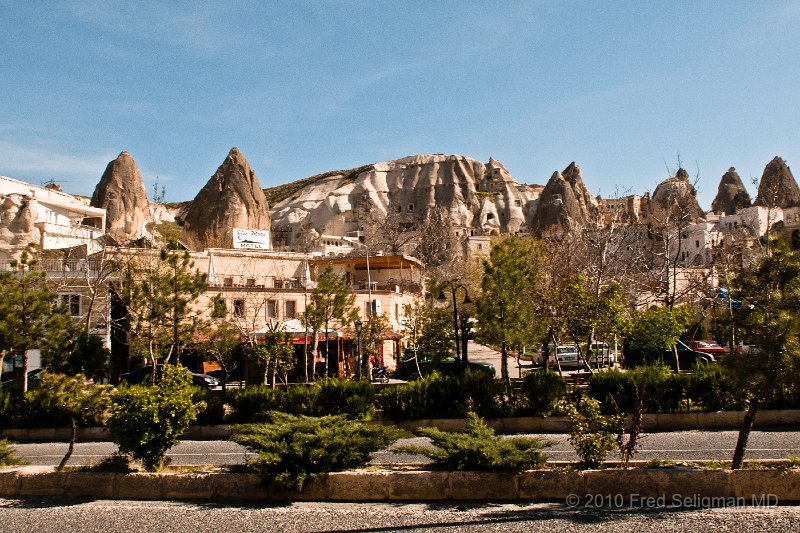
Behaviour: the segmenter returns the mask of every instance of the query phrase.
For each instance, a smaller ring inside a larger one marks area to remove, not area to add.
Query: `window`
[[[266,304],[266,318],[277,318],[277,300],[268,300]]]
[[[408,204],[408,212],[413,212],[414,210],[414,204],[412,203],[413,204]]]
[[[212,318],[225,318],[227,315],[227,308],[226,301],[220,296],[222,295],[218,295],[213,299],[213,303]]]
[[[290,319],[295,318],[296,314],[296,301],[285,301],[285,318]]]
[[[245,316],[245,301],[242,299],[234,299],[233,302],[233,316],[241,318]]]
[[[225,277],[223,281],[223,285],[226,287],[232,287],[233,285],[233,278],[231,277]]]
[[[252,278],[248,278],[246,281],[246,286],[249,287],[255,287],[256,281],[256,280]]]
[[[274,282],[274,288],[279,289],[283,288],[283,280],[281,279],[275,279]]]
[[[699,248],[700,247],[700,243],[699,240],[696,240],[696,248]]]
[[[398,322],[400,318],[399,309],[399,304],[395,303],[395,317]]]
[[[522,206],[522,203],[520,199],[516,199],[515,202],[515,206],[520,207]]]
[[[80,307],[80,294],[60,294],[60,303],[64,308],[68,310],[69,314],[74,317],[81,316]]]

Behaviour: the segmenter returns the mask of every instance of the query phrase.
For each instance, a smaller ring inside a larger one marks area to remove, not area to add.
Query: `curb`
[[[643,430],[648,431],[707,430],[739,429],[743,421],[744,411],[721,411],[708,413],[660,413],[643,415]],[[487,420],[487,424],[500,434],[527,433],[567,433],[569,429],[569,420],[565,417],[508,417]],[[0,430],[0,438],[5,438],[20,442],[46,442],[69,441],[70,429],[65,427],[56,428],[12,428]],[[401,421],[377,420],[372,423],[387,425],[394,425],[412,432],[419,427],[435,427],[444,431],[465,431],[468,423],[464,417],[458,419],[422,419]],[[777,426],[800,425],[800,408],[789,410],[769,410],[759,411],[754,424],[754,428]],[[218,425],[192,425],[182,436],[182,440],[227,440],[230,436],[231,423]],[[101,441],[109,440],[107,427],[78,428],[77,439],[82,442]]]
[[[736,504],[769,506],[800,501],[800,470],[699,470],[687,468],[571,471],[537,470],[519,473],[442,471],[352,471],[331,473],[316,479],[298,493],[262,486],[258,475],[235,473],[151,473],[57,472],[51,467],[19,467],[0,471],[0,497],[11,498],[47,497],[72,497],[114,499],[295,501],[433,501],[456,500],[509,501],[524,500],[564,500],[570,507],[587,506],[618,506],[624,504],[674,505],[693,507]]]

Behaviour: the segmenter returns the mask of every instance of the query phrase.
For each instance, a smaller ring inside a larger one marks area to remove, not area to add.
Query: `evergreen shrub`
[[[628,371],[613,370],[594,373],[589,382],[589,395],[601,402],[602,411],[607,414],[619,412],[634,412],[637,392],[644,404],[645,412],[677,412],[686,398],[686,391],[689,385],[688,375],[674,373],[664,364],[641,366]]]
[[[518,410],[518,414],[527,414],[535,416],[545,416],[551,413],[558,403],[563,400],[567,392],[567,386],[563,379],[556,373],[550,370],[543,369],[525,373],[520,391],[524,401],[523,406]]]
[[[384,419],[395,420],[406,420],[428,418],[463,418],[473,405],[478,416],[487,417],[501,416],[505,411],[500,401],[504,393],[504,386],[502,382],[483,372],[468,371],[461,375],[443,375],[436,372],[418,380],[394,387],[383,388],[376,396],[376,404]]]
[[[248,463],[248,467],[260,474],[265,485],[273,483],[281,487],[300,491],[306,482],[324,473],[360,467],[369,462],[369,454],[384,448],[407,434],[397,427],[375,425],[349,419],[343,415],[318,417],[298,416],[274,411],[268,413],[269,423],[238,425],[233,428],[231,439],[257,453],[257,457]]]
[[[0,467],[7,466],[28,464],[27,462],[16,455],[14,448],[10,445],[8,440],[4,439],[0,439]]]
[[[739,410],[743,408],[745,401],[743,391],[738,390],[732,377],[727,369],[721,365],[699,365],[689,377],[688,390],[688,397],[694,403],[702,407],[704,411]]]
[[[484,421],[473,412],[467,412],[468,428],[466,432],[445,432],[435,428],[419,428],[416,433],[431,440],[433,447],[417,446],[399,446],[391,450],[397,453],[409,453],[423,455],[434,460],[437,465],[449,470],[488,471],[502,471],[519,472],[539,467],[545,463],[546,458],[541,449],[553,443],[530,437],[511,437],[507,438],[496,436],[494,430],[486,425]]]

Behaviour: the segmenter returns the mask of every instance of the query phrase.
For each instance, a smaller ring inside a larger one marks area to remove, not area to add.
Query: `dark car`
[[[7,390],[22,390],[22,377],[14,378],[12,373],[3,374],[3,380],[0,386],[1,387]],[[45,369],[39,368],[27,372],[28,380],[28,388],[29,390],[37,388],[41,383],[43,370]]]
[[[674,370],[675,370],[675,358],[672,350],[662,349],[644,349],[632,342],[627,341],[624,346],[624,368],[629,369],[646,364],[662,363]],[[700,364],[712,363],[716,362],[714,355],[694,350],[679,340],[676,346],[678,354],[678,360],[681,370],[689,370]]]
[[[450,375],[459,373],[460,367],[454,358],[447,358],[437,361],[432,359],[424,358],[419,358],[419,371],[417,368],[417,362],[412,358],[399,362],[393,374],[393,378],[410,381],[420,378],[420,371],[423,376],[431,374],[434,371],[444,374]],[[494,366],[488,363],[468,361],[467,368],[472,371],[483,372],[494,377],[496,373]]]
[[[235,382],[240,382],[244,380],[244,370],[240,367],[235,367],[228,370],[225,380],[226,383]],[[207,375],[215,378],[221,383],[223,380],[223,373],[222,369],[208,371]]]
[[[137,384],[146,383],[149,379],[153,372],[153,365],[148,365],[136,369],[130,372],[124,374],[120,374],[119,378],[119,382],[126,382],[129,384]],[[201,388],[207,389],[211,389],[220,385],[219,380],[211,376],[204,374],[193,373],[186,369],[186,371],[191,377],[193,384]],[[158,365],[156,377],[157,380],[163,365]]]

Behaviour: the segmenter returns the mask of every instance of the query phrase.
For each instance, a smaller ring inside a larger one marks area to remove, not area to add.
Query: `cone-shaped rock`
[[[714,213],[719,214],[723,213],[728,214],[735,214],[738,210],[750,207],[751,201],[749,194],[745,188],[735,168],[731,167],[722,177],[718,187],[718,191],[716,196],[712,203],[711,208]]]
[[[667,179],[660,183],[654,191],[649,205],[650,215],[656,223],[679,222],[684,223],[689,221],[694,222],[704,217],[704,213],[697,202],[697,192],[694,186],[690,183],[688,174],[683,168],[679,168],[675,176]]]
[[[580,167],[573,162],[561,173],[555,172],[550,179],[541,194],[538,207],[533,217],[532,230],[538,236],[549,234],[560,234],[576,227],[584,227],[597,209],[596,201],[586,188],[582,178]]]
[[[194,199],[185,217],[182,235],[182,241],[191,248],[198,250],[210,247],[232,248],[232,232],[233,228],[270,230],[270,222],[268,203],[255,173],[244,156],[237,147],[233,147],[224,162]]]
[[[141,237],[145,234],[148,210],[148,201],[141,173],[133,158],[127,151],[122,151],[116,159],[110,162],[96,187],[90,203],[94,207],[105,208],[107,213],[106,217],[107,233],[116,241],[121,244]]]
[[[800,205],[800,190],[789,168],[783,159],[776,156],[765,168],[759,184],[758,194],[754,205],[768,207],[777,207],[786,208]]]

